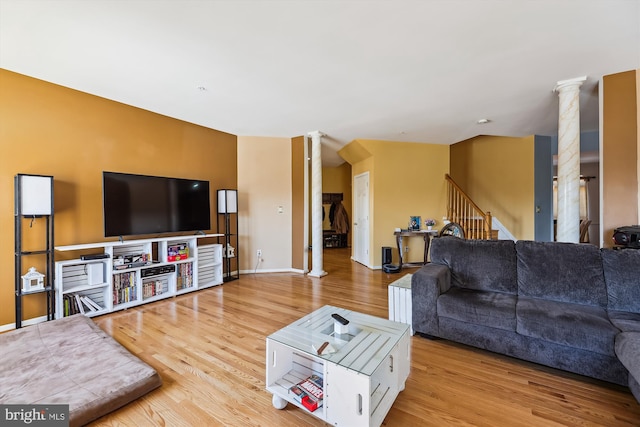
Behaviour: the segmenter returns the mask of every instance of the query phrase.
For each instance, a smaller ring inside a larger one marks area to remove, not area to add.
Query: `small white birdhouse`
[[[230,245],[226,245],[228,246],[223,247],[223,257],[228,258],[234,258],[235,256],[235,248]]]
[[[31,267],[25,275],[21,276],[23,281],[22,292],[29,292],[44,289],[44,274],[37,271],[35,267]]]

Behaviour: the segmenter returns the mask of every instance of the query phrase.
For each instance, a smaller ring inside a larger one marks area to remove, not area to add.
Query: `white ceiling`
[[[640,68],[640,0],[376,0],[279,0],[127,0],[0,0],[0,67],[54,83],[236,135],[292,137],[318,130],[326,134],[324,158],[332,166],[342,161],[332,152],[357,138],[450,144],[481,134],[512,136],[557,134],[558,97],[552,91],[557,81],[583,76],[589,77],[581,91],[581,119],[583,132],[598,129],[598,80],[604,75]],[[492,120],[486,125],[475,124],[481,117]]]

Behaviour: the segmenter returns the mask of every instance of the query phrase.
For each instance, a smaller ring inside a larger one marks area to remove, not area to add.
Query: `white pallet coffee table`
[[[400,391],[404,389],[410,368],[410,334],[408,325],[332,306],[325,306],[267,337],[266,344],[266,389],[273,394],[273,406],[280,410],[290,403],[334,426],[380,426]],[[324,398],[322,406],[312,412],[297,402],[289,391],[290,387],[312,374],[322,376],[324,384]],[[333,313],[337,313],[349,321],[347,334],[335,335]],[[330,354],[318,355],[314,349],[325,341],[330,343],[336,351]]]

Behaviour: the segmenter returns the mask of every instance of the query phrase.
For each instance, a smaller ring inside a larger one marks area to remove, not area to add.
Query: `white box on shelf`
[[[87,280],[89,285],[97,285],[105,282],[104,265],[101,261],[98,263],[91,263],[86,265],[87,273]]]

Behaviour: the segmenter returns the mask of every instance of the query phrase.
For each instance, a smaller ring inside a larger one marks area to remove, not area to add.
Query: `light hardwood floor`
[[[285,410],[276,410],[271,403],[271,396],[265,389],[265,337],[326,303],[387,318],[387,285],[411,269],[392,275],[370,270],[349,260],[349,249],[331,249],[324,252],[325,269],[329,274],[321,279],[311,278],[298,274],[249,274],[224,285],[96,318],[96,323],[133,353],[158,370],[164,382],[162,387],[121,409],[94,422],[93,426],[323,426],[323,422],[289,404]],[[388,426],[640,426],[640,406],[626,388],[571,374],[441,340],[432,341],[415,335],[412,339],[412,359],[410,376],[383,424]]]

